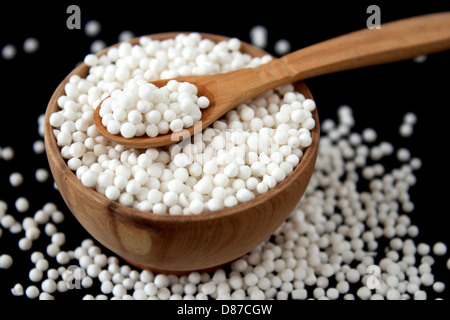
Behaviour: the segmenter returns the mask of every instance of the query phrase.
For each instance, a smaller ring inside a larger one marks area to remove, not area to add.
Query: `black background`
[[[381,23],[417,15],[449,10],[450,2],[429,0],[418,4],[405,1],[344,1],[288,1],[264,2],[260,1],[158,2],[102,2],[65,1],[40,3],[17,2],[0,6],[0,48],[11,42],[18,49],[17,56],[10,62],[0,58],[0,75],[2,83],[0,91],[0,147],[11,146],[15,149],[15,159],[9,162],[0,159],[0,198],[8,203],[11,212],[15,216],[14,202],[17,197],[25,196],[30,200],[31,208],[25,215],[31,215],[49,201],[54,201],[67,217],[60,229],[67,234],[66,248],[74,248],[89,235],[70,214],[58,193],[53,188],[52,178],[44,184],[35,182],[34,172],[37,167],[49,168],[45,155],[34,155],[31,144],[39,137],[37,131],[37,117],[44,113],[48,102],[56,87],[87,53],[92,42],[97,39],[105,41],[108,46],[117,43],[119,32],[130,29],[136,36],[169,31],[195,31],[220,34],[250,42],[249,31],[257,24],[265,26],[269,32],[268,52],[275,55],[273,48],[275,41],[286,38],[294,50],[352,31],[365,28],[368,16],[366,10],[369,5],[376,4],[381,8]],[[417,63],[412,60],[327,75],[305,81],[315,98],[321,119],[336,118],[336,109],[344,103],[352,107],[356,121],[355,131],[359,132],[368,126],[377,130],[380,141],[390,141],[397,147],[408,147],[413,156],[423,160],[422,170],[416,172],[417,184],[409,191],[416,210],[410,214],[412,222],[419,227],[420,233],[416,241],[432,244],[440,240],[448,244],[448,176],[448,128],[450,51],[429,55],[424,63]],[[0,296],[22,301],[27,299],[11,297],[10,289],[17,281],[27,285],[28,272],[32,266],[28,254],[18,250],[17,241],[21,238],[4,230],[0,242],[0,254],[9,253],[14,259],[14,266],[8,270],[0,270]],[[88,37],[83,30],[70,30],[66,27],[67,7],[76,3],[81,9],[82,28],[88,20],[96,19],[103,25],[100,34],[94,38]],[[418,119],[412,138],[402,138],[397,131],[404,114],[409,111],[416,112]],[[433,269],[436,279],[449,285],[449,272],[445,265],[448,255],[437,259]],[[40,49],[34,54],[25,54],[22,49],[23,40],[35,36],[40,42]],[[13,171],[20,171],[26,177],[23,186],[12,188],[7,179]],[[90,290],[71,290],[80,291],[61,294],[61,299],[79,299]],[[44,240],[37,240],[31,250],[45,250]],[[449,297],[447,293],[430,297]]]

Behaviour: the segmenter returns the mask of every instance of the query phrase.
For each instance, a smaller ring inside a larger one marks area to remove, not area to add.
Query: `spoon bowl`
[[[207,97],[210,103],[208,108],[202,110],[202,119],[189,128],[176,132],[170,132],[166,134],[162,134],[155,137],[150,137],[146,135],[135,137],[131,139],[125,138],[120,134],[113,134],[109,132],[102,122],[100,111],[102,103],[94,110],[94,123],[101,134],[110,140],[122,145],[126,147],[140,149],[163,147],[186,139],[201,131],[210,125],[216,120],[223,116],[226,112],[219,116],[216,114],[218,111],[223,112],[218,108],[214,108],[215,102],[215,96],[208,90],[206,86],[201,84],[205,77],[199,76],[187,76],[176,78],[176,80],[180,82],[188,82],[196,85],[198,91],[198,95]],[[163,79],[150,82],[159,88],[160,88],[166,85],[171,79]]]
[[[57,102],[59,97],[64,94],[64,88],[72,75],[78,75],[83,78],[87,76],[90,67],[81,62],[62,82],[54,92],[46,110],[44,129],[46,150],[49,163],[56,184],[69,209],[80,223],[96,240],[131,264],[159,272],[182,274],[194,270],[208,270],[221,266],[238,258],[255,248],[270,237],[288,217],[303,195],[313,172],[318,151],[320,134],[319,121],[317,110],[312,111],[316,125],[311,132],[312,144],[306,149],[300,162],[286,178],[272,189],[251,201],[218,211],[203,213],[199,215],[186,215],[182,216],[160,215],[150,212],[143,212],[110,200],[93,189],[85,187],[69,167],[61,155],[61,150],[57,144],[52,127],[49,122],[50,115],[59,110]],[[255,57],[261,57],[268,53],[242,42],[241,51]],[[296,90],[308,98],[314,98],[302,81],[295,83]],[[160,40],[175,38],[177,32],[151,35],[151,39]],[[209,34],[201,34],[203,38],[218,42],[230,39],[222,36]],[[140,39],[133,39],[130,43],[137,44]],[[101,57],[109,48],[97,54]]]

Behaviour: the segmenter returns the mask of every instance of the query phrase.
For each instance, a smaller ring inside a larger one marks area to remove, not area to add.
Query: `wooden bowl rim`
[[[56,142],[56,138],[53,133],[53,128],[49,123],[49,116],[60,109],[57,103],[58,98],[64,93],[64,87],[72,75],[80,75],[82,70],[90,68],[82,61],[66,77],[58,86],[54,92],[48,104],[45,115],[44,134],[46,148],[45,152],[60,155],[54,158],[57,167],[65,174],[65,179],[68,179],[70,183],[78,184],[82,189],[86,191],[86,195],[92,198],[103,207],[107,207],[115,213],[131,220],[145,220],[154,222],[179,223],[183,223],[195,221],[212,220],[227,217],[236,214],[240,214],[250,208],[260,205],[261,203],[271,199],[289,187],[291,181],[297,179],[307,167],[307,163],[311,161],[315,161],[317,156],[320,137],[320,127],[317,108],[313,111],[313,117],[315,121],[315,126],[311,132],[312,144],[305,151],[299,163],[287,177],[273,188],[249,201],[222,210],[205,212],[198,214],[180,215],[158,214],[148,211],[142,211],[121,204],[117,201],[110,200],[95,190],[84,186],[67,164],[61,155],[59,147]],[[127,41],[133,45],[139,43],[140,38],[145,37],[150,37],[155,40],[161,40],[170,39],[181,33],[188,34],[191,32],[168,32],[140,36]],[[269,55],[267,52],[241,40],[241,51],[245,53],[250,49],[262,56]],[[202,38],[208,38],[215,42],[224,41],[231,39],[230,37],[208,33],[198,32]],[[118,47],[120,42],[108,47],[96,54],[99,57],[105,54],[109,50],[114,47]],[[312,99],[312,95],[306,85],[301,81],[295,83],[301,86]]]

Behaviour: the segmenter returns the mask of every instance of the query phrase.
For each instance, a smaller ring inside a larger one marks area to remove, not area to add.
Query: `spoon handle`
[[[414,17],[383,24],[380,29],[364,29],[331,39],[326,41],[294,52],[271,62],[266,66],[272,69],[272,74],[278,74],[289,79],[287,83],[330,73],[415,58],[414,57],[450,49],[450,12],[444,12]]]

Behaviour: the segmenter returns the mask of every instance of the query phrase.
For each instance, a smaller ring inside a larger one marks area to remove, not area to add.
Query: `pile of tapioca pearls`
[[[198,91],[196,85],[186,82],[180,82],[176,80],[171,80],[166,85],[159,88],[143,79],[136,81],[128,81],[123,90],[118,89],[112,92],[111,96],[102,101],[99,114],[102,118],[102,123],[111,134],[118,134],[127,139],[146,135],[150,137],[155,137],[161,134],[166,134],[170,131],[176,133],[193,126],[195,122],[199,121],[202,115],[201,110],[207,108],[210,102],[208,98],[204,96],[197,97]]]
[[[303,198],[287,220],[271,238],[249,253],[230,264],[230,271],[220,269],[210,273],[193,272],[182,276],[160,274],[135,269],[115,257],[104,255],[101,246],[88,238],[75,248],[67,247],[66,240],[74,226],[64,224],[64,214],[69,212],[66,208],[58,208],[50,202],[34,213],[18,203],[16,211],[4,202],[0,202],[0,235],[7,236],[12,233],[29,240],[31,245],[25,246],[19,242],[19,249],[28,255],[34,267],[20,278],[11,290],[12,295],[25,296],[31,299],[54,299],[73,290],[84,290],[83,299],[285,299],[410,299],[423,300],[444,292],[446,285],[433,272],[436,263],[446,260],[450,270],[446,243],[440,242],[434,243],[418,242],[419,226],[414,225],[409,215],[414,209],[408,190],[415,182],[414,172],[421,168],[421,161],[404,148],[394,146],[387,141],[378,141],[376,130],[369,128],[357,133],[352,131],[355,120],[349,107],[345,106],[338,109],[338,122],[324,118],[318,158],[313,176]],[[0,255],[0,268],[14,268],[14,258],[4,251]],[[384,167],[382,159],[396,155],[400,164],[398,168]],[[68,284],[74,284],[74,267],[80,267],[79,289],[69,289]],[[369,181],[367,190],[357,185],[358,178]],[[403,124],[415,122],[415,114],[408,113]],[[36,248],[34,243],[39,239],[45,246]],[[12,154],[9,147],[4,154]]]
[[[99,133],[93,122],[93,112],[103,100],[124,88],[135,87],[138,95],[141,87],[150,91],[143,82],[180,76],[210,74],[230,71],[245,67],[252,67],[271,60],[270,56],[255,58],[240,52],[240,41],[234,38],[217,44],[207,39],[202,39],[199,33],[179,34],[173,39],[159,41],[146,37],[140,38],[139,44],[122,43],[99,58],[91,54],[87,55],[85,61],[90,67],[89,74],[85,79],[73,75],[65,87],[65,94],[57,100],[61,110],[51,115],[50,121],[62,155],[84,185],[96,190],[110,199],[143,211],[150,211],[157,214],[186,215],[219,210],[249,201],[273,188],[287,177],[300,162],[304,151],[312,142],[310,131],[316,126],[311,112],[316,108],[314,101],[295,91],[292,84],[268,92],[239,106],[209,128],[198,134],[188,144],[180,144],[164,148],[143,150],[128,149],[109,141]],[[151,118],[155,130],[166,132],[173,123],[162,119],[158,123]],[[165,102],[145,109],[150,113],[164,107],[164,116],[171,110]],[[144,114],[136,109],[137,121],[143,119]],[[183,93],[172,91],[171,96],[175,94],[181,99]],[[180,110],[184,105],[183,99],[176,104]],[[191,97],[195,92],[188,90]],[[178,84],[178,89],[185,86]]]

